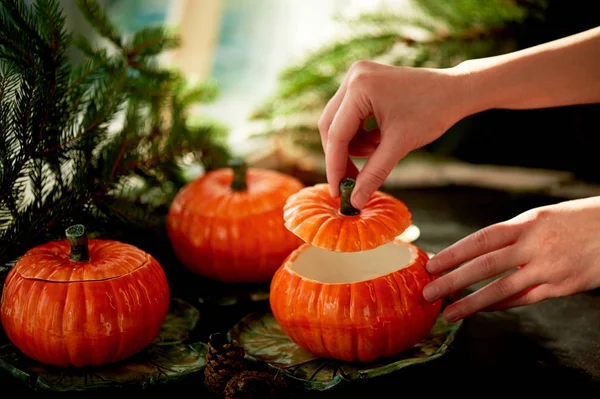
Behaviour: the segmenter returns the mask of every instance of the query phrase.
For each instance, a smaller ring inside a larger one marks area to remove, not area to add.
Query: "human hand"
[[[600,196],[585,199],[573,200],[530,210],[510,220],[489,226],[468,236],[433,256],[425,267],[429,272],[436,275],[446,272],[424,288],[423,296],[430,301],[450,295],[479,282],[494,278],[490,283],[448,306],[444,311],[444,317],[449,321],[456,321],[479,311],[493,311],[531,304],[550,298],[566,296],[600,287],[600,241],[598,237],[600,230]]]
[[[360,209],[365,205],[372,193],[380,187],[391,172],[396,163],[409,152],[425,145],[436,139],[461,118],[465,116],[461,107],[465,91],[460,79],[454,79],[461,75],[458,69],[437,69],[398,67],[360,60],[351,67],[337,92],[325,107],[318,124],[326,157],[326,172],[332,196],[337,197],[339,193],[339,182],[345,177],[356,177],[356,185],[351,200],[353,206]],[[348,156],[369,158],[360,174]],[[374,116],[378,126],[376,130],[368,132],[363,128],[364,121]]]

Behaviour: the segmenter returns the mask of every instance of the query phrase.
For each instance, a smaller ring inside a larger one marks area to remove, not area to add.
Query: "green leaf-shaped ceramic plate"
[[[204,368],[207,345],[201,342],[189,342],[189,334],[196,326],[201,316],[197,308],[182,300],[172,298],[171,307],[158,337],[146,350],[124,361],[107,366],[79,369],[67,369],[43,365],[27,357],[10,343],[0,347],[0,367],[6,370],[18,379],[36,389],[55,391],[81,391],[105,388],[116,388],[128,386],[150,387],[154,385],[175,381]]]
[[[240,320],[229,332],[229,338],[237,340],[244,348],[249,359],[267,363],[271,367],[276,369],[286,376],[300,383],[305,389],[314,390],[325,390],[330,389],[343,382],[376,377],[388,374],[404,368],[431,361],[441,356],[447,352],[463,322],[449,323],[441,316],[439,316],[429,335],[411,349],[399,355],[377,363],[351,363],[318,357],[306,351],[291,341],[283,331],[271,313],[253,313]]]

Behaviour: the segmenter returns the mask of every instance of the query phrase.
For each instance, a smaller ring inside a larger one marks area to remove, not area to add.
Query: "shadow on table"
[[[425,366],[402,371],[383,378],[345,387],[335,392],[303,396],[308,397],[339,398],[398,397],[414,392],[419,392],[430,397],[452,394],[470,395],[509,394],[531,392],[538,395],[553,394],[567,388],[571,394],[600,393],[600,382],[581,372],[562,364],[560,360],[533,334],[523,333],[527,330],[536,330],[534,325],[523,326],[519,315],[509,312],[499,312],[476,315],[467,320],[455,343],[454,349],[442,358]]]
[[[380,380],[347,388],[347,395],[341,391],[327,397],[364,397],[386,391],[416,389],[433,396],[447,394],[452,392],[472,394],[502,394],[530,392],[540,395],[551,394],[568,389],[571,394],[600,394],[600,351],[598,347],[600,332],[598,325],[598,305],[591,309],[585,303],[597,303],[600,290],[589,293],[547,301],[534,305],[506,311],[477,314],[467,319],[454,344],[452,351],[442,358],[423,367],[400,372]]]

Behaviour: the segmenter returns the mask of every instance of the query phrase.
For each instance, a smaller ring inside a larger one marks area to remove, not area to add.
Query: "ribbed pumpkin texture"
[[[303,189],[289,198],[284,207],[284,218],[286,227],[304,241],[314,246],[332,251],[345,252],[356,252],[375,248],[391,241],[405,230],[411,223],[411,214],[405,204],[393,196],[377,191],[371,197],[363,209],[359,212],[350,205],[350,195],[354,187],[354,181],[347,179],[342,182],[340,188],[341,196],[335,198],[331,197],[328,184],[319,184]]]
[[[272,170],[246,167],[244,163],[232,163],[232,168],[224,168],[211,171],[182,188],[172,203],[167,220],[168,233],[174,251],[181,262],[190,270],[201,276],[230,283],[261,282],[269,280],[290,252],[302,244],[301,240],[285,228],[283,220],[283,207],[288,197],[303,188],[303,183],[288,175]]]
[[[430,304],[422,296],[422,289],[435,278],[425,270],[428,255],[418,247],[397,238],[411,223],[411,214],[404,203],[392,196],[379,191],[375,192],[360,211],[351,205],[351,196],[357,182],[348,177],[340,182],[340,197],[332,198],[327,183],[305,188],[289,197],[284,208],[285,226],[306,242],[288,256],[272,279],[270,289],[270,304],[273,315],[289,338],[302,348],[319,356],[347,361],[369,362],[398,354],[411,348],[428,335],[440,312],[441,300]]]
[[[153,342],[159,334],[170,304],[170,291],[163,269],[153,257],[134,246],[116,241],[96,239],[91,239],[84,249],[87,260],[73,260],[71,244],[66,240],[54,241],[35,247],[24,254],[10,271],[5,280],[1,308],[1,321],[5,332],[10,341],[26,355],[43,363],[65,367],[80,367],[112,363],[129,357],[141,351]]]
[[[441,301],[430,303],[423,299],[421,292],[424,286],[435,278],[424,269],[428,256],[414,245],[396,240],[377,249],[351,254],[334,253],[304,244],[292,253],[275,274],[271,283],[270,302],[273,315],[289,338],[305,350],[320,356],[347,361],[369,362],[398,354],[412,347],[428,335],[440,312]]]

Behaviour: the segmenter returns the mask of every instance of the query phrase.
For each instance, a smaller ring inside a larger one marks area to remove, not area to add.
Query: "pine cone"
[[[275,376],[266,372],[256,371],[242,371],[231,379],[227,384],[224,391],[225,399],[272,399],[281,398],[286,386],[285,381],[282,377]]]
[[[245,354],[244,350],[236,340],[230,341],[222,334],[216,333],[209,336],[208,348],[208,352],[206,356],[207,364],[204,371],[205,377],[205,385],[210,393],[219,397],[223,396],[224,389],[227,383],[233,376],[242,371],[245,365]]]

